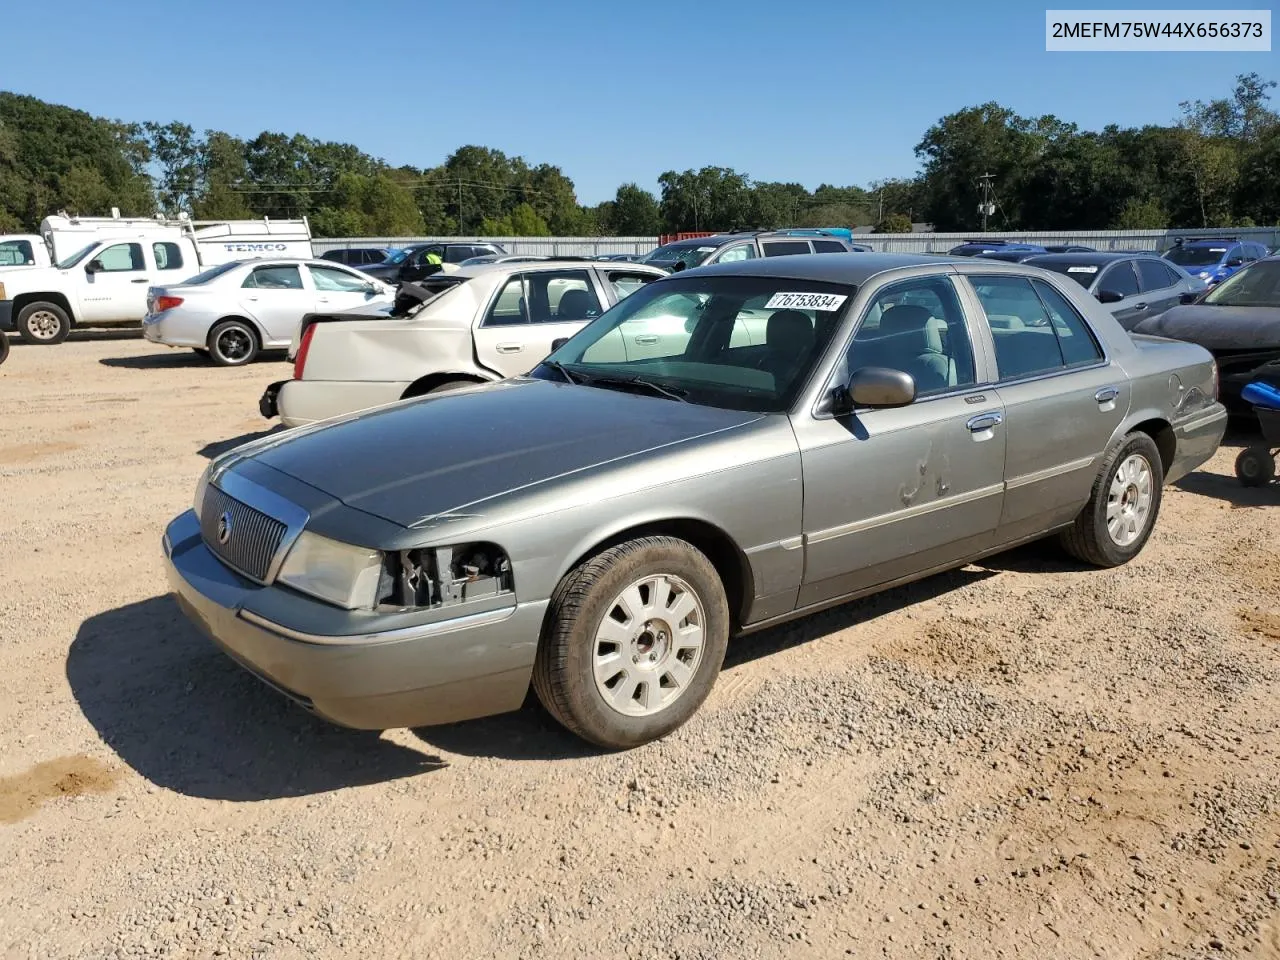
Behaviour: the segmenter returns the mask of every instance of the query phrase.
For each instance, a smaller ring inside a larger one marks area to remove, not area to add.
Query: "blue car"
[[[1175,246],[1163,255],[1166,259],[1212,286],[1226,279],[1243,267],[1268,255],[1267,247],[1260,243],[1229,238],[1200,238],[1176,242]]]

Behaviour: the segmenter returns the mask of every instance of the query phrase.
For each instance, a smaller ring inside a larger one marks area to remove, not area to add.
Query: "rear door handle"
[[[655,335],[637,335],[634,341],[638,344],[654,344],[658,342],[658,337]]]
[[[1144,302],[1139,302],[1134,305],[1134,309],[1143,310],[1147,309],[1148,304]]]
[[[497,352],[506,354],[522,352],[524,348],[524,344],[516,343],[500,343],[496,345]]]
[[[140,278],[138,279],[133,279],[131,282],[136,284],[149,283],[149,278]]]
[[[1095,394],[1095,400],[1100,404],[1110,403],[1116,399],[1119,394],[1119,390],[1111,386],[1099,389]]]
[[[991,429],[999,425],[1003,422],[1003,417],[1001,413],[993,411],[971,417],[967,422],[967,426],[970,431],[974,433],[980,433]]]

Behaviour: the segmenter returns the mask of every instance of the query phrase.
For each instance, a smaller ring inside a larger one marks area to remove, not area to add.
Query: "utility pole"
[[[459,221],[458,225],[459,235],[465,235],[463,224],[462,189],[462,181],[460,177],[457,180]]]
[[[978,178],[981,183],[982,197],[982,201],[979,208],[982,215],[982,231],[986,233],[988,225],[988,216],[994,212],[994,207],[990,200],[991,191],[992,189],[991,182],[996,177],[989,173],[985,173]]]

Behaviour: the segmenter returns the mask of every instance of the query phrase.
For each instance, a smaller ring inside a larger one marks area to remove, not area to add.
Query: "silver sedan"
[[[223,366],[239,366],[252,362],[263,349],[286,349],[304,314],[391,304],[395,288],[343,265],[321,260],[259,259],[236,261],[216,266],[178,284],[153,287],[148,291],[147,314],[142,323],[145,338],[170,347],[187,347]]]

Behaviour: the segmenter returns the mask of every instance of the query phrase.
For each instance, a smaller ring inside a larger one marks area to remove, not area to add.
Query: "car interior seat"
[[[595,302],[591,293],[584,289],[570,289],[563,293],[557,306],[557,319],[564,321],[574,321],[585,320],[592,316],[595,306]]]
[[[944,351],[935,319],[927,308],[912,304],[899,304],[884,311],[880,321],[881,340],[885,342],[882,349],[887,361],[885,365],[900,369],[912,376],[916,383],[917,392],[921,393],[953,385],[956,377],[955,368]]]
[[[795,310],[778,310],[771,315],[766,325],[766,349],[759,365],[773,375],[776,389],[783,389],[801,368],[814,348],[816,337],[813,323],[805,313]]]

